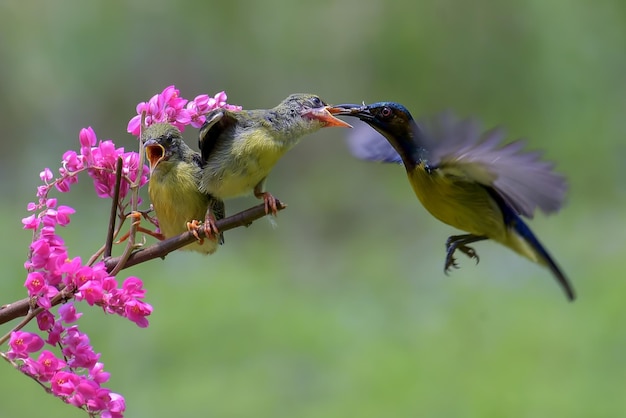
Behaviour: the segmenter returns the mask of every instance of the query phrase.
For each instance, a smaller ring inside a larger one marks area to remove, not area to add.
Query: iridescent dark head
[[[345,104],[334,106],[328,110],[335,115],[344,115],[357,117],[368,124],[385,137],[400,155],[406,164],[410,161],[413,162],[418,159],[420,150],[414,136],[419,133],[419,128],[407,108],[400,104],[395,102],[378,102],[372,104],[364,105]]]

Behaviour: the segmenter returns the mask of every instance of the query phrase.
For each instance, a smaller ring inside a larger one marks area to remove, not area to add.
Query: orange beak
[[[333,116],[333,107],[329,106],[325,106],[325,107],[317,109],[310,109],[304,112],[301,116],[306,116],[310,118],[318,120],[323,123],[325,127],[341,127],[352,128],[351,125]]]

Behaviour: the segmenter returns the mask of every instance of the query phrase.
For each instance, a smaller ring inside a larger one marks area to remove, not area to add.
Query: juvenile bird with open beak
[[[199,134],[199,144],[203,165],[200,186],[200,191],[221,200],[252,193],[258,198],[264,200],[266,213],[277,214],[276,200],[269,192],[265,191],[265,181],[273,167],[284,154],[299,142],[304,135],[313,133],[324,127],[352,127],[329,112],[330,107],[317,96],[312,94],[292,94],[272,109],[267,109],[232,111],[220,108],[207,114],[205,123],[201,128]]]
[[[177,128],[167,123],[156,123],[147,127],[142,134],[142,138],[150,168],[150,178],[148,188],[148,192],[158,220],[161,233],[167,239],[187,231],[194,231],[198,226],[197,221],[205,219],[207,213],[211,213],[215,220],[222,219],[225,214],[224,203],[205,192],[200,191],[199,187],[202,176],[202,159],[199,153],[188,147]],[[223,235],[217,234],[187,245],[181,249],[210,254],[215,252],[219,243],[223,243]]]

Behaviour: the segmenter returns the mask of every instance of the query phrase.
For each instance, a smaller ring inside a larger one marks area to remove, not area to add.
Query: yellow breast
[[[180,162],[167,170],[160,170],[158,165],[150,179],[148,190],[151,201],[155,210],[161,232],[167,239],[187,231],[187,223],[193,220],[204,220],[209,203],[208,197],[204,194],[200,193],[195,179],[193,170],[199,169],[191,164]],[[204,245],[200,246],[197,242],[182,248],[210,254],[216,250],[217,244],[210,240],[204,240]]]
[[[249,194],[257,184],[267,177],[275,165],[288,149],[263,130],[257,129],[242,134],[228,146],[216,151],[210,164],[203,172],[203,185],[208,193],[223,199]]]
[[[501,213],[497,205],[481,185],[473,182],[469,182],[436,169],[429,173],[424,169],[424,165],[420,164],[411,171],[407,173],[409,180],[416,195],[422,204],[434,217],[447,224],[459,229],[476,235],[487,236],[496,240],[506,234]]]

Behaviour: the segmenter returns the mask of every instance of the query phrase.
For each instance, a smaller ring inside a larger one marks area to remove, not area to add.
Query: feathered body
[[[144,132],[142,138],[146,146],[147,153],[151,168],[151,173],[148,188],[148,192],[158,220],[161,233],[167,238],[173,237],[189,230],[188,223],[197,220],[203,220],[210,206],[218,220],[224,217],[224,207],[222,202],[199,190],[202,173],[202,161],[199,153],[192,150],[185,144],[179,130],[171,125],[163,123],[150,125]],[[215,252],[218,244],[217,240],[205,239],[202,243],[198,241],[181,248],[208,254]]]
[[[303,136],[317,131],[326,126],[350,126],[344,122],[335,118],[326,110],[327,106],[318,96],[307,94],[292,94],[274,108],[268,109],[233,111],[218,109],[207,115],[207,120],[199,133],[199,145],[204,165],[201,184],[201,191],[221,199],[225,199],[248,194],[254,191],[258,198],[262,194],[265,180],[274,166],[283,155],[299,142]]]
[[[447,244],[446,270],[456,265],[452,254],[457,248],[472,258],[479,259],[474,250],[465,244],[486,239],[494,240],[535,262],[548,267],[571,300],[575,298],[573,289],[567,278],[521,217],[532,218],[537,206],[545,213],[555,212],[561,207],[566,189],[565,179],[552,171],[552,164],[540,160],[539,153],[521,152],[524,145],[520,140],[502,146],[503,134],[498,129],[483,133],[474,121],[459,121],[447,114],[428,124],[418,125],[404,106],[394,102],[381,102],[368,105],[339,105],[334,113],[357,116],[384,136],[393,150],[381,145],[378,137],[356,139],[352,144],[360,158],[390,162],[403,162],[413,190],[424,207],[437,219],[470,234],[450,237]]]

